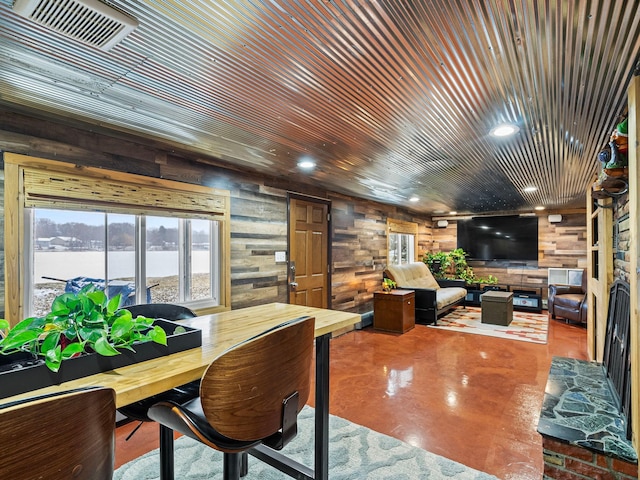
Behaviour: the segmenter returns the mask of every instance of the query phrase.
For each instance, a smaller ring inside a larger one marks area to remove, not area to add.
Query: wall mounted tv
[[[470,260],[538,261],[538,216],[515,216],[498,216],[476,217],[466,220],[457,221],[457,246],[467,252]]]

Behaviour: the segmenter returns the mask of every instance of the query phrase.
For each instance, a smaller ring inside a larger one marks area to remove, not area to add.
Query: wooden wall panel
[[[278,192],[247,183],[239,179],[228,178],[226,184],[231,191],[231,276],[232,308],[240,308],[274,301],[288,303],[287,290],[286,263],[275,263],[275,252],[287,250],[287,215],[286,192]]]
[[[373,307],[373,292],[380,289],[383,271],[386,266],[387,250],[387,218],[418,223],[418,256],[422,257],[431,244],[431,221],[418,217],[410,212],[390,206],[331,193],[329,197],[332,201],[332,222],[333,226],[332,249],[333,260],[332,293],[333,308],[362,312],[372,311]]]

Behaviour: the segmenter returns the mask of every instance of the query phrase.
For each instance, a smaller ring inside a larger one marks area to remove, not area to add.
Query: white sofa
[[[467,292],[464,287],[465,283],[463,280],[436,280],[433,276],[427,265],[422,262],[414,262],[409,264],[395,265],[389,265],[384,272],[385,276],[395,281],[398,288],[414,290],[416,295],[415,304],[415,315],[417,323],[436,324],[438,316],[456,306],[464,303]]]

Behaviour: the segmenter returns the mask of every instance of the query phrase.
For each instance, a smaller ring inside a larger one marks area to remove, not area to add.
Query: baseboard
[[[373,319],[374,313],[373,311],[369,311],[362,314],[361,315],[361,321],[355,324],[354,326],[356,330],[360,330],[366,327],[373,325]]]

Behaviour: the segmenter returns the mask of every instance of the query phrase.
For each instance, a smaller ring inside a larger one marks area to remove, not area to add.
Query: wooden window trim
[[[418,235],[419,227],[417,223],[389,218],[387,220],[387,256],[389,251],[389,234],[409,234],[414,236],[414,261],[418,262]]]

